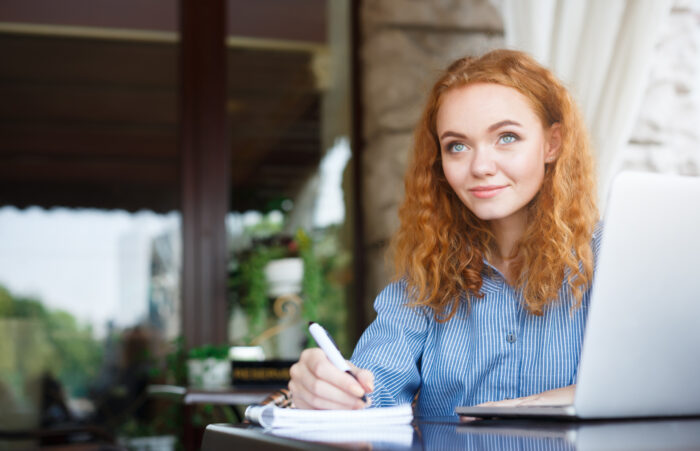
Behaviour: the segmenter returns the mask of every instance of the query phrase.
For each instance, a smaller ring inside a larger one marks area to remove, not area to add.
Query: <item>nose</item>
[[[474,156],[471,163],[471,171],[473,176],[478,177],[482,177],[494,175],[496,171],[496,164],[493,153],[493,149],[486,147],[477,147],[474,152]]]

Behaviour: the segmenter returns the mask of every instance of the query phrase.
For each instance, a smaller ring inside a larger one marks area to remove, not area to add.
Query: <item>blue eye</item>
[[[461,152],[466,150],[467,149],[465,145],[461,143],[454,143],[449,145],[449,150],[452,152]]]
[[[498,142],[501,144],[510,144],[514,142],[518,139],[517,136],[511,133],[507,133],[501,136],[500,135]]]

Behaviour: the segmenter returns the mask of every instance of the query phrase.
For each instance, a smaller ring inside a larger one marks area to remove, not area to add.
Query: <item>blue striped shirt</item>
[[[459,302],[454,318],[444,323],[437,322],[427,307],[408,308],[405,282],[389,284],[377,297],[374,304],[377,316],[360,338],[351,360],[357,366],[372,371],[375,377],[375,389],[371,396],[373,406],[387,406],[411,402],[419,389],[416,414],[420,416],[453,416],[455,407],[526,396],[575,383],[590,296],[590,289],[584,294],[580,308],[572,309],[576,301],[568,284],[562,284],[557,302],[547,305],[542,316],[531,315],[522,305],[520,294],[510,287],[496,268],[492,277],[484,275],[482,288],[483,298],[474,300],[468,315],[466,302]],[[600,242],[601,228],[597,227],[593,237],[593,251],[596,262]]]

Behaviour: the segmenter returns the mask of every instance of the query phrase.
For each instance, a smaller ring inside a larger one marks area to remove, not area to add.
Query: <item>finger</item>
[[[467,416],[461,416],[460,415],[459,420],[461,423],[468,423],[480,420],[482,418]]]
[[[365,393],[370,393],[374,391],[374,377],[373,373],[365,369],[361,369],[357,367],[352,363],[348,362],[352,369],[353,373],[365,390]]]
[[[331,394],[335,397],[339,394],[348,399],[352,398],[357,399],[365,395],[365,391],[358,381],[349,374],[340,370],[328,362],[321,362],[313,367],[309,368],[314,377],[317,387],[309,387],[307,384],[307,389],[313,389],[316,393],[321,394],[321,389],[325,393]],[[310,381],[310,378],[304,381]]]
[[[307,392],[301,385],[294,382],[295,381],[290,381],[288,385],[292,401],[295,408],[304,409],[313,409],[312,403],[312,399],[313,395]]]
[[[322,408],[330,402],[335,405],[350,409],[364,406],[360,398],[363,394],[357,382],[349,375],[337,369],[329,362],[321,362],[315,365],[316,371],[301,362],[293,367],[290,371],[292,375],[293,389],[299,392],[304,402],[316,408]],[[344,389],[341,385],[350,383],[355,384],[361,393],[359,396]],[[319,401],[321,398],[327,402]]]
[[[290,381],[289,386],[295,406],[304,409],[359,409],[364,407],[364,403],[359,399],[346,395],[344,399],[336,398],[326,398],[322,396],[323,390],[321,394],[310,391],[302,384],[300,384],[295,381]]]
[[[323,355],[323,358],[314,359],[308,366],[309,370],[315,377],[332,385],[341,391],[347,393],[356,398],[362,398],[365,394],[365,389],[353,376],[337,368]],[[307,385],[308,389],[312,388]]]

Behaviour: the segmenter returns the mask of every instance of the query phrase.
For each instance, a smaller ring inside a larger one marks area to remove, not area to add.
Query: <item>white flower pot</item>
[[[204,359],[187,359],[188,377],[188,383],[190,387],[198,389],[211,390],[220,390],[229,387],[231,383],[231,363],[227,360],[221,360],[213,358],[208,358]]]
[[[267,296],[274,298],[287,294],[300,294],[304,269],[303,260],[297,257],[295,258],[286,258],[273,260],[266,264],[264,271],[268,287]]]

